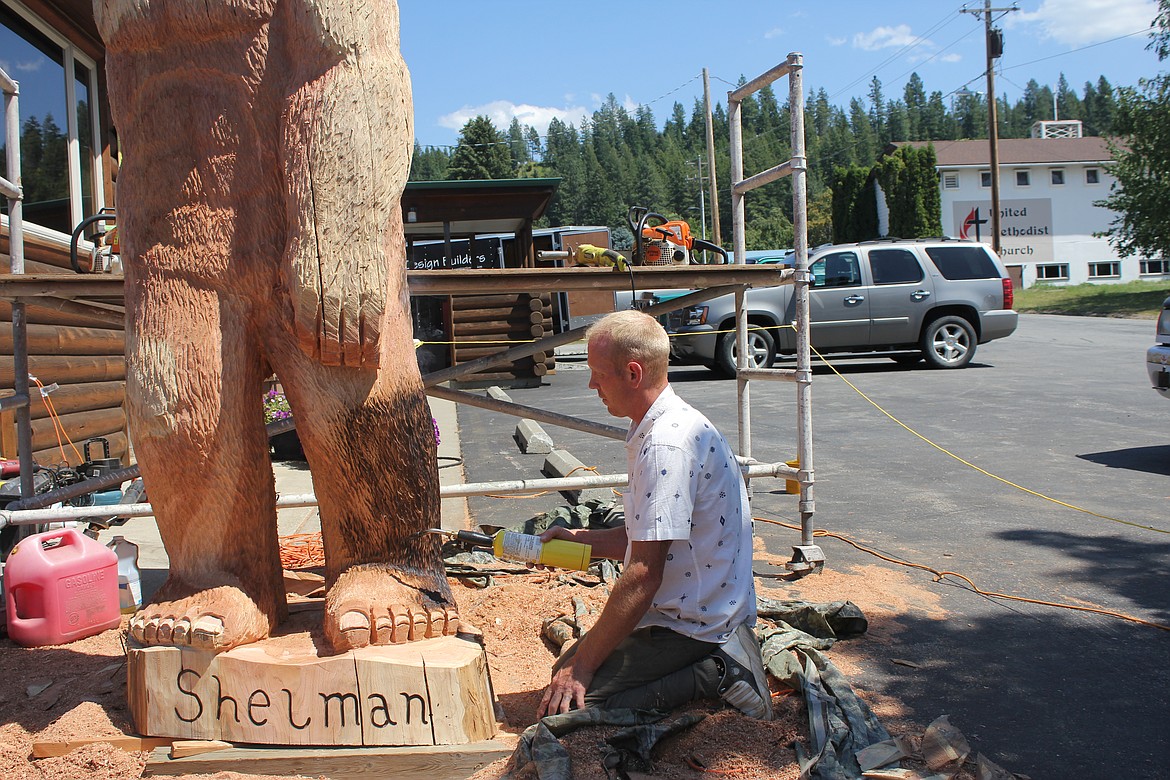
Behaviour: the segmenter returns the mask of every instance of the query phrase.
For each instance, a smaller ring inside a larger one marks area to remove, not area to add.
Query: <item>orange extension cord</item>
[[[1170,632],[1170,626],[1097,607],[1088,607],[1041,600],[984,590],[975,585],[971,579],[959,573],[950,571],[941,571],[925,565],[899,560],[883,554],[854,541],[843,535],[821,529],[814,529],[813,534],[814,538],[833,538],[844,542],[861,551],[893,564],[926,571],[934,575],[936,583],[949,576],[961,580],[967,584],[973,592],[985,597],[1008,600],[1098,614],[1113,617]],[[753,516],[754,521],[777,525],[797,531],[801,530],[800,526],[780,521]]]

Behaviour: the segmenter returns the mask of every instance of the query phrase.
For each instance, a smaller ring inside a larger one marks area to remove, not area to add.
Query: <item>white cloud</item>
[[[847,39],[842,37],[835,37],[829,36],[825,40],[832,46],[839,46],[843,45],[847,43]]]
[[[765,32],[763,37],[769,40],[777,38],[784,34],[784,29],[779,27],[775,27]]]
[[[958,62],[962,60],[962,55],[955,53],[948,53],[950,54],[945,54],[938,58],[940,61],[950,63]]]
[[[542,136],[547,133],[548,125],[554,117],[564,122],[580,126],[582,117],[590,113],[584,106],[549,107],[526,104],[516,104],[509,101],[498,100],[476,106],[465,106],[458,110],[441,116],[438,121],[439,126],[459,131],[469,121],[478,116],[487,116],[499,130],[506,130],[514,117],[523,125],[533,126]]]
[[[16,72],[27,73],[35,72],[40,70],[45,61],[44,59],[36,59],[28,61],[12,63],[10,60],[0,60],[0,68],[11,74]]]
[[[1040,37],[1072,46],[1084,45],[1117,37],[1148,28],[1158,12],[1156,0],[1042,0],[1037,11],[1008,14],[1004,26],[1013,27],[1022,24],[1038,25]]]
[[[884,48],[897,47],[903,47],[913,43],[917,40],[917,36],[913,34],[909,25],[902,24],[894,27],[880,26],[867,33],[858,33],[853,36],[853,47],[868,51],[876,51]]]

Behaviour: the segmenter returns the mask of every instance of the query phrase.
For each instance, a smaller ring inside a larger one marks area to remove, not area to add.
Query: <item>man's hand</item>
[[[580,709],[585,707],[584,697],[594,674],[577,669],[571,659],[555,673],[543,696],[537,712],[539,719],[549,715],[566,713],[573,709]]]

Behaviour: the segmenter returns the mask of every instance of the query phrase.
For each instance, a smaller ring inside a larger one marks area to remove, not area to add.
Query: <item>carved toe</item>
[[[150,644],[156,644],[158,641],[157,637],[158,629],[158,620],[157,616],[153,616],[146,621],[143,633],[145,643]]]
[[[140,612],[132,618],[129,625],[129,631],[133,639],[141,643],[145,643],[145,631],[146,621]]]
[[[207,650],[216,650],[221,646],[225,625],[223,619],[212,615],[204,615],[194,621],[190,634],[190,642],[191,646]]]
[[[370,644],[371,632],[371,625],[369,616],[359,610],[351,610],[344,613],[339,620],[338,629],[351,649],[365,647]]]
[[[175,622],[173,617],[167,617],[161,619],[158,624],[156,640],[159,644],[171,644],[173,641],[172,637]]]
[[[410,633],[410,640],[415,641],[427,638],[428,634],[429,620],[429,616],[426,610],[416,608],[411,611],[411,617],[412,623]]]
[[[172,631],[171,642],[175,645],[184,645],[188,643],[191,629],[191,623],[190,619],[184,617],[175,621]]]

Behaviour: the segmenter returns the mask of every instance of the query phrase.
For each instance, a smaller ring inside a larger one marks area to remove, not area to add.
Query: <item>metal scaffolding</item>
[[[808,270],[802,56],[793,52],[786,61],[728,94],[730,128],[734,263],[729,265],[643,266],[622,270],[605,268],[445,270],[408,272],[407,278],[410,295],[451,295],[543,290],[691,289],[690,293],[644,309],[653,317],[726,294],[736,295],[736,341],[746,345],[748,321],[744,303],[746,289],[795,283],[797,350],[796,369],[748,369],[746,348],[737,350],[739,462],[747,479],[766,477],[800,482],[801,541],[787,567],[800,574],[821,570],[825,558],[819,547],[812,543],[813,483],[808,288]],[[0,279],[0,298],[12,299],[17,395],[0,402],[3,408],[18,407],[18,421],[23,505],[32,497],[31,441],[28,418],[28,379],[23,298],[121,294],[121,276],[24,276],[19,250],[19,188],[0,180],[6,194],[14,198],[13,276]],[[585,328],[575,328],[422,376],[427,395],[611,438],[624,439],[624,429],[440,386],[444,383],[583,339]],[[793,178],[795,269],[745,264],[744,199],[746,192],[790,174]],[[792,155],[788,161],[745,179],[740,112],[742,101],[783,76],[788,76]],[[750,383],[753,379],[783,380],[796,382],[797,463],[757,463],[751,456]],[[627,483],[627,475],[615,474],[443,486],[442,497],[622,486]],[[94,515],[93,507],[55,509],[0,510],[0,525],[29,525]],[[12,86],[11,106],[8,111],[9,139],[16,137],[15,84],[4,76],[5,95]],[[124,504],[116,507],[118,517],[149,516],[150,504]],[[314,495],[281,496],[278,508],[316,505]],[[8,141],[9,170],[19,170],[18,143]]]

